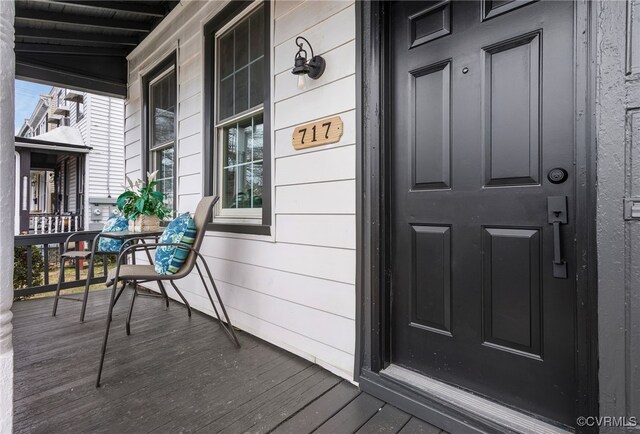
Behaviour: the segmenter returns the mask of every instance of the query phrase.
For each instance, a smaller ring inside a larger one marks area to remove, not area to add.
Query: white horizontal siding
[[[200,193],[202,188],[202,177],[200,173],[196,173],[188,175],[183,175],[183,172],[181,170],[178,180],[178,195],[187,194],[191,194]]]
[[[351,41],[355,39],[355,5],[353,5],[322,21],[300,33],[300,35],[309,40],[312,45],[314,50],[314,54],[323,54],[335,48]],[[276,46],[274,52],[274,69],[276,74],[284,71],[292,67],[292,54],[295,54],[295,36]],[[306,2],[297,8],[305,8],[306,13],[313,15],[315,14],[315,10],[325,2],[312,0]],[[281,26],[295,26],[295,20],[291,19],[293,14],[289,13],[276,22],[276,27]]]
[[[276,188],[276,214],[355,214],[355,180],[349,180],[345,181],[340,181],[308,184],[280,186]]]
[[[311,6],[305,4],[290,11],[285,19],[280,20],[281,25],[275,26],[274,37],[274,45],[278,45],[303,33],[304,31],[314,27],[319,23],[326,19],[331,17],[341,10],[346,8],[352,4],[352,0],[325,0]]]
[[[352,378],[355,348],[355,10],[352,0],[339,0],[323,2],[290,0],[274,3],[273,46],[272,180],[274,217],[271,237],[249,236],[209,232],[201,249],[211,267],[234,324],[251,333],[309,359],[347,378]],[[204,121],[202,114],[203,95],[203,24],[224,6],[224,2],[187,2],[180,10],[176,9],[129,57],[129,97],[126,103],[125,154],[127,174],[139,174],[142,145],[140,141],[141,75],[173,50],[178,49],[177,170],[179,212],[194,210],[208,181],[203,177]],[[345,131],[339,143],[296,152],[291,146],[292,126],[335,114],[342,116]],[[300,34],[308,38],[317,54],[323,54],[328,62],[325,74],[318,80],[309,80],[306,89],[299,90],[290,70],[295,49],[294,38]],[[193,307],[211,314],[212,310],[199,281],[191,276],[179,283]]]
[[[274,17],[272,18],[277,19],[288,13],[295,8],[304,3],[304,0],[281,0],[275,2],[274,13]]]
[[[86,100],[89,118],[88,123],[90,127],[90,145],[94,148],[89,154],[88,198],[117,197],[123,190],[125,170],[125,153],[127,149],[125,145],[127,135],[125,131],[124,102],[120,99],[92,94],[88,96]]]
[[[75,156],[67,158],[68,164],[67,162],[69,188],[68,207],[66,211],[75,213],[77,209],[76,197],[77,177],[78,179],[77,166],[77,161]]]
[[[202,107],[202,103],[200,97],[200,91],[191,96],[180,101],[179,106],[179,110],[182,117],[187,118],[199,113]]]
[[[355,108],[355,75],[351,75],[337,81],[285,100],[276,102],[275,107],[275,128],[279,129],[295,125],[330,116],[336,113],[344,112]]]
[[[215,242],[211,238],[207,238],[210,242],[203,244],[202,249],[203,253],[210,257],[220,258],[293,273],[351,284],[355,284],[355,251],[351,250],[268,242],[235,238],[215,237]]]
[[[280,158],[276,160],[276,186],[322,182],[341,180],[355,179],[355,145],[347,146],[324,150],[323,152],[313,153],[307,153]]]
[[[276,216],[276,233],[277,241],[300,244],[351,249],[355,249],[355,238],[356,224],[355,215],[351,214],[342,215],[288,214],[281,214]]]
[[[203,144],[201,131],[197,133],[182,139],[181,138],[178,149],[178,154],[180,157],[187,156],[198,155],[201,163],[202,163],[202,148]]]

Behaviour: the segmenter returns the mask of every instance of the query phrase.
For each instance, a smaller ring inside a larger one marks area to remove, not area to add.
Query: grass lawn
[[[72,264],[69,266],[65,267],[65,281],[67,282],[76,280],[75,266]],[[49,270],[49,284],[57,284],[59,277],[59,267],[56,267]],[[55,295],[55,291],[51,291],[22,298],[18,298],[13,301],[19,301],[45,297],[51,297]],[[84,291],[84,284],[78,286],[62,290],[61,293],[67,295],[81,293]],[[94,276],[97,277],[102,276],[102,263],[98,263],[94,269]],[[88,272],[88,261],[86,267],[80,269],[80,279],[85,279]],[[104,289],[105,287],[104,283],[98,283],[96,284],[90,285],[90,291],[98,289]],[[108,263],[108,270],[115,268],[115,264]],[[44,282],[44,276],[41,281]]]

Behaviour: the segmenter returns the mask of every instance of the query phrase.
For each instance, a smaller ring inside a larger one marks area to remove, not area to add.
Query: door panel
[[[413,48],[420,45],[442,36],[449,34],[451,30],[450,19],[451,4],[447,2],[429,2],[424,9],[416,12],[409,16],[410,36],[410,47]]]
[[[540,152],[539,135],[541,125],[539,121],[540,99],[540,85],[539,80],[541,69],[539,54],[540,33],[529,34],[483,49],[485,79],[482,85],[484,131],[483,148],[485,153],[486,185],[505,185],[538,184],[540,179],[539,156]]]
[[[413,254],[412,309],[411,325],[428,329],[450,335],[451,325],[451,269],[450,228],[445,226],[431,226],[417,225],[412,227],[414,231],[412,241]]]
[[[413,182],[413,188],[450,188],[450,132],[451,128],[450,109],[450,62],[448,61],[410,72],[412,88],[411,97],[413,103],[411,116],[414,127],[412,139],[413,145],[413,159],[412,172],[414,177]]]
[[[540,319],[541,315],[540,296],[541,271],[540,262],[540,231],[536,229],[484,228],[483,235],[483,306],[484,342],[505,350],[523,351],[540,358]]]
[[[569,425],[575,422],[576,383],[575,376],[575,272],[574,211],[573,3],[560,1],[490,2],[485,0],[443,3],[426,1],[394,2],[390,5],[390,72],[389,76],[390,128],[389,159],[391,310],[391,362],[534,414]],[[549,196],[567,196],[568,221],[559,228],[563,259],[568,265],[568,279],[553,278],[554,227],[548,223],[547,200]],[[547,181],[547,172],[560,166],[569,173],[568,181],[557,185]]]

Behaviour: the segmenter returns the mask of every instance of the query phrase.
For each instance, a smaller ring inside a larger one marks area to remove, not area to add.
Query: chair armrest
[[[64,252],[66,252],[69,250],[68,247],[69,244],[74,237],[81,235],[85,235],[89,232],[88,231],[85,231],[81,232],[75,232],[68,236],[64,243]],[[96,233],[99,235],[99,232]]]
[[[120,264],[123,257],[138,250],[153,250],[159,247],[170,246],[175,246],[181,248],[187,249],[193,252],[198,256],[201,257],[201,254],[191,246],[186,245],[181,243],[144,243],[140,244],[134,244],[126,248],[121,251],[118,257],[118,264]]]
[[[181,243],[151,243],[149,244],[144,243],[140,244],[134,244],[124,249],[120,252],[118,257],[117,262],[116,272],[114,276],[114,284],[117,282],[119,274],[121,264],[123,263],[122,259],[127,255],[136,251],[137,250],[150,250],[165,246],[175,246],[181,248],[187,249],[194,253],[195,253],[196,257],[201,259],[206,264],[202,255],[194,248]]]

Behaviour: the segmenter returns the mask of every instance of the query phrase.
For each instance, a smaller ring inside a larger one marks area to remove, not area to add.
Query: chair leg
[[[118,292],[115,298],[115,300],[114,305],[116,301],[117,302],[124,290],[126,286],[126,281],[122,281],[122,286]],[[117,287],[114,281],[114,288]]]
[[[84,295],[80,317],[80,322],[84,322],[85,315],[88,298],[90,284],[90,280],[93,276],[94,268],[95,255],[92,255],[90,261],[89,268],[85,285]]]
[[[169,298],[165,288],[161,280],[157,282],[158,283],[159,289],[165,300],[165,304],[167,309],[169,308]],[[145,250],[145,252],[149,262],[149,264],[153,264],[153,261],[149,252],[149,250]],[[134,264],[135,262],[135,255],[136,254],[132,255],[134,259]],[[141,240],[142,243],[145,243],[145,240]]]
[[[214,312],[219,322],[222,323],[222,320],[217,308],[215,304],[213,301],[211,296],[203,274],[200,268],[196,262],[196,268],[199,274],[204,287],[208,294],[210,301],[211,301]]]
[[[165,300],[166,309],[167,308],[169,308],[169,299],[168,294],[162,282],[160,281],[158,281],[158,285],[161,293],[163,296]]]
[[[203,259],[204,266],[217,298],[226,321],[226,327],[221,321],[216,309],[215,304],[208,287],[204,282],[204,278],[198,266],[197,269],[202,279],[206,291],[214,310],[218,316],[219,322],[224,329],[235,344],[237,348],[241,347],[240,343],[234,330],[232,324],[222,300],[207,263]]]
[[[101,375],[104,363],[105,356],[110,327],[112,320],[112,314],[114,306],[116,301],[117,281],[113,282],[113,288],[112,290],[110,304],[106,321],[105,333],[102,346],[101,352],[101,356],[97,375],[96,384],[96,388],[100,387]]]
[[[126,334],[129,335],[131,334],[130,327],[130,323],[134,306],[135,301],[137,294],[137,286],[135,282],[134,283],[134,288],[133,295],[131,300],[129,309],[126,322]]]
[[[54,303],[53,307],[52,316],[56,316],[57,308],[60,294],[62,281],[64,276],[64,270],[65,258],[61,256],[60,268],[60,272],[58,282],[54,299]]]
[[[173,281],[170,281],[170,282],[174,289],[182,300],[187,308],[188,315],[190,318],[192,314],[190,306],[188,302],[181,292],[177,287]]]

